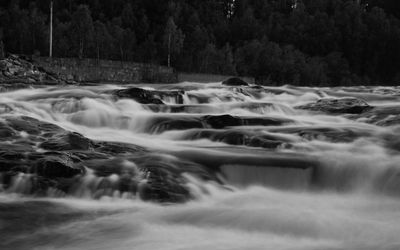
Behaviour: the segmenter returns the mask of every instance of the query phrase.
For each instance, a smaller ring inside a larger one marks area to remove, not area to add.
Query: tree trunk
[[[98,65],[100,61],[100,46],[98,42],[97,44],[97,61]]]
[[[82,39],[80,41],[79,57],[79,59],[83,59],[84,47],[84,43]]]
[[[168,67],[171,67],[171,34],[169,34],[168,39]]]
[[[0,40],[0,60],[4,59],[5,55],[4,50],[4,44],[2,40]]]
[[[123,48],[120,44],[120,49],[121,61],[124,61],[124,53]]]

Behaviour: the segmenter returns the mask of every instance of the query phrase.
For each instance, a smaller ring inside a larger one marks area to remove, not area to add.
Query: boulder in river
[[[209,127],[216,129],[220,129],[228,127],[239,126],[280,126],[280,125],[293,122],[293,121],[284,118],[264,117],[256,117],[258,116],[250,117],[233,116],[231,115],[225,114],[223,115],[207,115],[202,118]]]
[[[156,97],[152,91],[147,90],[139,88],[133,87],[133,88],[118,90],[114,93],[117,97],[122,98],[126,98],[133,99],[138,102],[142,104],[163,104],[163,101]]]
[[[296,107],[298,109],[302,109],[315,111],[319,111],[328,113],[349,114],[360,114],[373,108],[367,103],[363,100],[357,98],[351,97],[347,97],[339,99],[331,98],[324,98],[312,103]]]
[[[55,150],[59,151],[68,150],[89,150],[91,146],[91,141],[80,134],[79,133],[71,132],[66,132],[68,133],[64,133],[58,134],[49,139],[41,144],[40,145],[41,148],[49,150]]]
[[[33,169],[36,174],[43,177],[54,178],[71,178],[75,176],[80,175],[84,173],[84,169],[81,167],[77,167],[68,155],[64,154],[55,155],[47,156],[37,161],[36,165]]]
[[[248,86],[249,84],[243,80],[237,77],[233,77],[231,78],[230,78],[222,82],[222,85],[229,86]]]
[[[355,115],[351,118],[358,119],[356,120],[361,121],[373,124],[380,126],[388,127],[389,126],[396,126],[400,124],[400,106],[398,105],[389,105],[387,106],[383,106],[375,107],[359,115]]]

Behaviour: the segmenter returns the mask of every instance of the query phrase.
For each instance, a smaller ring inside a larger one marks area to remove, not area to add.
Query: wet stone
[[[304,105],[296,107],[297,109],[301,109],[314,111],[318,111],[330,113],[349,114],[359,114],[367,111],[373,108],[369,104],[362,100],[357,98],[349,97],[338,99],[331,98],[327,98],[321,99],[314,103],[311,103]]]
[[[230,78],[222,82],[222,85],[231,86],[248,86],[249,84],[243,80],[237,77],[232,77],[234,78]]]
[[[146,90],[139,88],[130,88],[128,89],[124,89],[115,91],[114,95],[120,98],[127,98],[132,99],[142,104],[163,104],[163,101],[156,97],[156,96],[152,91]]]
[[[75,176],[84,174],[84,169],[80,167],[76,167],[71,159],[66,155],[60,155],[56,156],[48,156],[37,161],[36,165],[33,169],[33,172],[40,176],[51,178],[71,178]]]
[[[40,144],[40,147],[44,149],[51,150],[61,150],[59,151],[66,150],[88,150],[91,148],[91,144],[92,144],[90,140],[82,136],[81,134],[73,132],[67,132],[69,133],[58,134],[44,142]]]

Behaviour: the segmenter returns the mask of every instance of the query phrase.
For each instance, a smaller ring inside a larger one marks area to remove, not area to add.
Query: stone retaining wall
[[[68,81],[89,82],[108,82],[131,83],[139,83],[143,82],[150,83],[155,83],[159,82],[164,83],[178,82],[177,75],[172,68],[161,66],[146,64],[142,64],[130,62],[126,62],[106,60],[87,59],[65,58],[56,58],[50,59],[46,57],[35,57],[33,60],[37,66],[42,68],[46,71],[56,75],[60,78]]]

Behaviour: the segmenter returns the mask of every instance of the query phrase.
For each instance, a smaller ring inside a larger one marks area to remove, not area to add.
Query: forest
[[[168,0],[54,0],[53,6],[54,14],[53,57],[69,57],[107,59],[168,65],[181,72],[252,76],[261,84],[282,84],[328,86],[340,86],[373,84],[386,84],[395,85],[400,83],[400,1],[396,0]],[[50,0],[0,0],[0,39],[6,52],[20,54],[49,56],[49,44]]]

